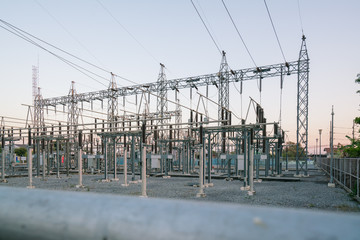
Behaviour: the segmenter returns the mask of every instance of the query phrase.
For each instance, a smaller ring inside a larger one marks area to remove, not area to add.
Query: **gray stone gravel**
[[[243,204],[295,208],[302,208],[318,210],[354,212],[360,215],[360,204],[351,198],[347,192],[340,187],[332,188],[327,187],[328,178],[320,171],[315,170],[310,172],[310,178],[301,178],[301,181],[294,182],[272,181],[264,181],[260,183],[255,183],[256,194],[253,196],[248,196],[246,191],[241,191],[240,188],[244,183],[238,180],[230,181],[219,179],[213,179],[214,187],[205,188],[206,198],[196,198],[197,188],[191,185],[198,183],[198,178],[178,177],[174,177],[167,179],[159,177],[152,177],[148,178],[147,192],[149,197],[154,198],[161,198],[184,199],[200,201],[227,202]],[[68,177],[62,174],[60,180],[54,175],[47,177],[45,182],[40,178],[33,177],[33,184],[36,188],[43,189],[74,191],[91,192],[124,195],[140,196],[141,192],[141,183],[131,184],[127,187],[120,186],[123,182],[123,175],[119,174],[120,181],[115,182],[101,182],[103,175],[83,175],[83,183],[85,187],[79,189],[75,187],[78,183],[78,175],[72,175]],[[0,183],[0,186],[25,187],[28,185],[28,178],[23,177],[8,178],[8,183]],[[138,175],[135,179],[139,179]],[[128,179],[131,179],[130,174]]]

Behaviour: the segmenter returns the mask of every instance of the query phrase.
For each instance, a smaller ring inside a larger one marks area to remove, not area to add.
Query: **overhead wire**
[[[207,31],[213,42],[220,54],[222,54],[222,52],[219,47],[211,33],[208,28],[200,14],[193,1],[194,0],[190,0],[193,6],[197,13],[197,14],[202,22]]]
[[[100,0],[97,0],[97,3],[107,12],[120,27],[126,32],[127,32],[130,37],[134,39],[141,48],[143,48],[147,54],[155,60],[155,62],[160,63],[160,61],[146,48],[145,47],[129,30],[122,24],[120,22],[111,12]]]
[[[13,28],[11,24],[9,25],[5,24],[12,29],[12,30],[0,25],[0,27],[9,32],[15,35],[32,44],[40,48],[54,56],[65,63],[93,80],[106,87],[108,87],[107,86],[98,80],[83,71],[85,71],[107,81],[109,81],[109,80],[89,70],[84,68],[79,65],[72,62],[71,61],[64,58],[53,52],[36,42],[20,32],[22,31],[17,29],[19,28]],[[4,22],[0,19],[0,22]]]
[[[301,13],[300,2],[300,0],[298,0],[297,3],[298,7],[298,11],[300,22],[301,27],[302,35],[304,35],[303,24]]]
[[[99,59],[93,54],[91,52],[87,47],[83,44],[67,29],[52,13],[42,4],[37,0],[34,0],[40,7],[45,12],[63,29],[71,38],[75,41],[90,55],[100,64],[103,65]]]
[[[37,37],[15,26],[1,19],[0,18],[0,22],[1,22],[10,27],[13,29],[16,29],[21,32],[39,41],[56,49],[57,50],[62,52],[72,57],[89,65],[103,71],[107,73],[108,73],[112,72],[108,70],[98,66],[92,63],[74,55],[69,52],[64,50]]]
[[[272,27],[278,43],[279,47],[285,63],[287,62],[282,48],[280,41],[275,28],[270,12],[268,6],[266,2],[266,0],[264,0],[264,3],[269,17]]]
[[[225,0],[222,0],[223,5],[226,10],[227,13],[233,25],[245,48],[253,63],[257,68],[257,65],[255,61],[246,44],[241,34],[240,33],[240,32],[237,27],[237,26],[234,21],[231,14],[230,13],[230,12],[227,7],[224,1]]]

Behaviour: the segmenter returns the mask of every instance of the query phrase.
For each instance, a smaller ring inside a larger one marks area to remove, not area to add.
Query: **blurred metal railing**
[[[359,169],[360,167],[360,158],[334,158],[333,161],[333,172],[332,172],[334,180],[345,189],[350,192],[360,201],[359,185],[360,179],[359,181],[360,175]],[[328,174],[330,175],[331,168],[330,165],[330,158],[317,158],[317,165]]]
[[[247,205],[173,200],[129,197],[107,194],[101,194],[14,188],[10,187],[0,187],[0,239],[38,239],[98,239],[102,240],[119,239],[207,239],[264,239],[295,239],[359,239],[360,233],[360,215],[295,209],[256,207]]]

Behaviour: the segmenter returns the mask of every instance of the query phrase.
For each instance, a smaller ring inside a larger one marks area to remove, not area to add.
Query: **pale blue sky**
[[[21,0],[0,0],[0,15],[2,19],[78,56],[138,83],[156,82],[159,71],[159,61],[165,64],[168,70],[166,72],[168,79],[218,72],[221,57],[207,33],[189,0],[116,1],[100,0],[116,18],[147,50],[143,49],[101,6],[96,0],[69,1]],[[322,144],[329,145],[329,125],[332,104],[335,109],[335,142],[346,142],[344,135],[351,133],[352,121],[354,117],[359,115],[359,96],[355,93],[360,87],[353,82],[360,69],[359,63],[360,49],[360,27],[358,18],[360,6],[360,1],[354,0],[337,1],[333,0],[300,0],[301,14],[310,58],[309,115],[309,150],[312,151],[319,128],[323,129]],[[1,83],[0,104],[0,115],[25,118],[27,109],[20,104],[31,104],[31,66],[40,62],[40,84],[44,98],[67,95],[71,81],[75,81],[78,92],[96,91],[105,87],[71,68],[53,56],[0,28],[0,79]],[[284,62],[262,0],[226,0],[227,5],[244,39],[258,66]],[[226,50],[229,66],[235,70],[254,66],[230,21],[220,0],[193,0],[205,18],[221,49]],[[301,43],[301,28],[297,0],[267,0],[287,61],[297,61]],[[283,126],[292,141],[296,141],[296,75],[285,78],[283,94],[282,119]],[[263,85],[262,101],[268,121],[279,121],[279,79],[265,79]],[[249,96],[260,102],[256,82],[244,83],[243,106],[243,117],[249,102]],[[230,106],[237,115],[241,117],[240,96],[231,84],[230,99]],[[183,90],[180,96],[183,105],[189,105],[189,90]],[[209,94],[217,102],[216,89],[211,89]],[[107,78],[111,78],[99,70],[85,66]],[[216,106],[209,105],[209,111],[216,115]],[[131,85],[127,81],[118,80],[118,85]],[[205,87],[198,90],[204,94]],[[134,99],[129,98],[129,107]],[[151,102],[153,110],[156,101]],[[174,99],[173,94],[169,94],[170,99]],[[198,102],[194,98],[193,107]],[[184,112],[184,120],[188,112]],[[106,81],[100,80],[106,85]]]

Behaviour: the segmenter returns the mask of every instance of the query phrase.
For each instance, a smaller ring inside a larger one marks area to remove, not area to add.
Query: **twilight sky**
[[[0,13],[1,19],[89,62],[138,83],[156,82],[159,72],[159,62],[165,64],[167,79],[171,79],[212,73],[216,73],[219,69],[221,57],[189,0],[168,1],[162,0],[145,1],[103,0],[52,1],[38,0],[0,0]],[[301,44],[301,25],[298,2],[310,59],[309,112],[309,151],[313,153],[319,128],[323,129],[322,146],[329,145],[329,128],[331,117],[331,108],[334,104],[335,118],[334,143],[347,143],[345,135],[351,135],[353,118],[359,115],[359,94],[355,94],[360,87],[353,82],[360,71],[359,59],[360,53],[360,25],[358,19],[360,0],[316,0],[266,0],[285,56],[286,61],[297,61]],[[106,72],[78,61],[50,47],[46,46],[51,51],[101,76],[94,80],[77,71],[47,52],[0,28],[0,116],[26,119],[27,108],[20,104],[32,104],[32,65],[40,65],[40,77],[39,84],[44,98],[67,95],[73,80],[78,92],[96,91],[107,87],[110,76]],[[257,66],[269,65],[284,62],[263,1],[259,0],[224,0]],[[228,63],[232,69],[255,67],[235,30],[220,0],[193,0],[220,48],[226,51]],[[250,97],[262,103],[268,122],[279,121],[280,109],[280,79],[276,78],[264,79],[261,100],[256,81],[245,83],[242,98],[236,89],[239,85],[230,84],[230,108],[239,117],[245,117]],[[296,142],[296,75],[285,77],[284,87],[282,95],[281,120],[283,129],[287,131],[288,140]],[[183,105],[197,107],[198,95],[194,89],[190,102],[190,89],[180,91],[180,100]],[[135,97],[128,97],[126,101],[126,107],[135,111]],[[209,102],[208,111],[215,118],[217,106]],[[212,88],[208,90],[210,98],[217,102],[216,89]],[[49,112],[47,118],[66,119],[62,115]],[[118,87],[133,84],[117,77]],[[155,111],[156,99],[151,99],[151,109]],[[93,110],[101,110],[101,103],[96,103]],[[184,109],[183,118],[188,119],[188,111]],[[205,94],[205,88],[199,88],[199,93]],[[248,122],[255,122],[251,118],[254,114],[250,113]],[[169,98],[174,101],[174,94],[169,92]],[[169,109],[174,111],[174,106],[169,103]],[[9,125],[20,126],[15,123],[5,123]]]

